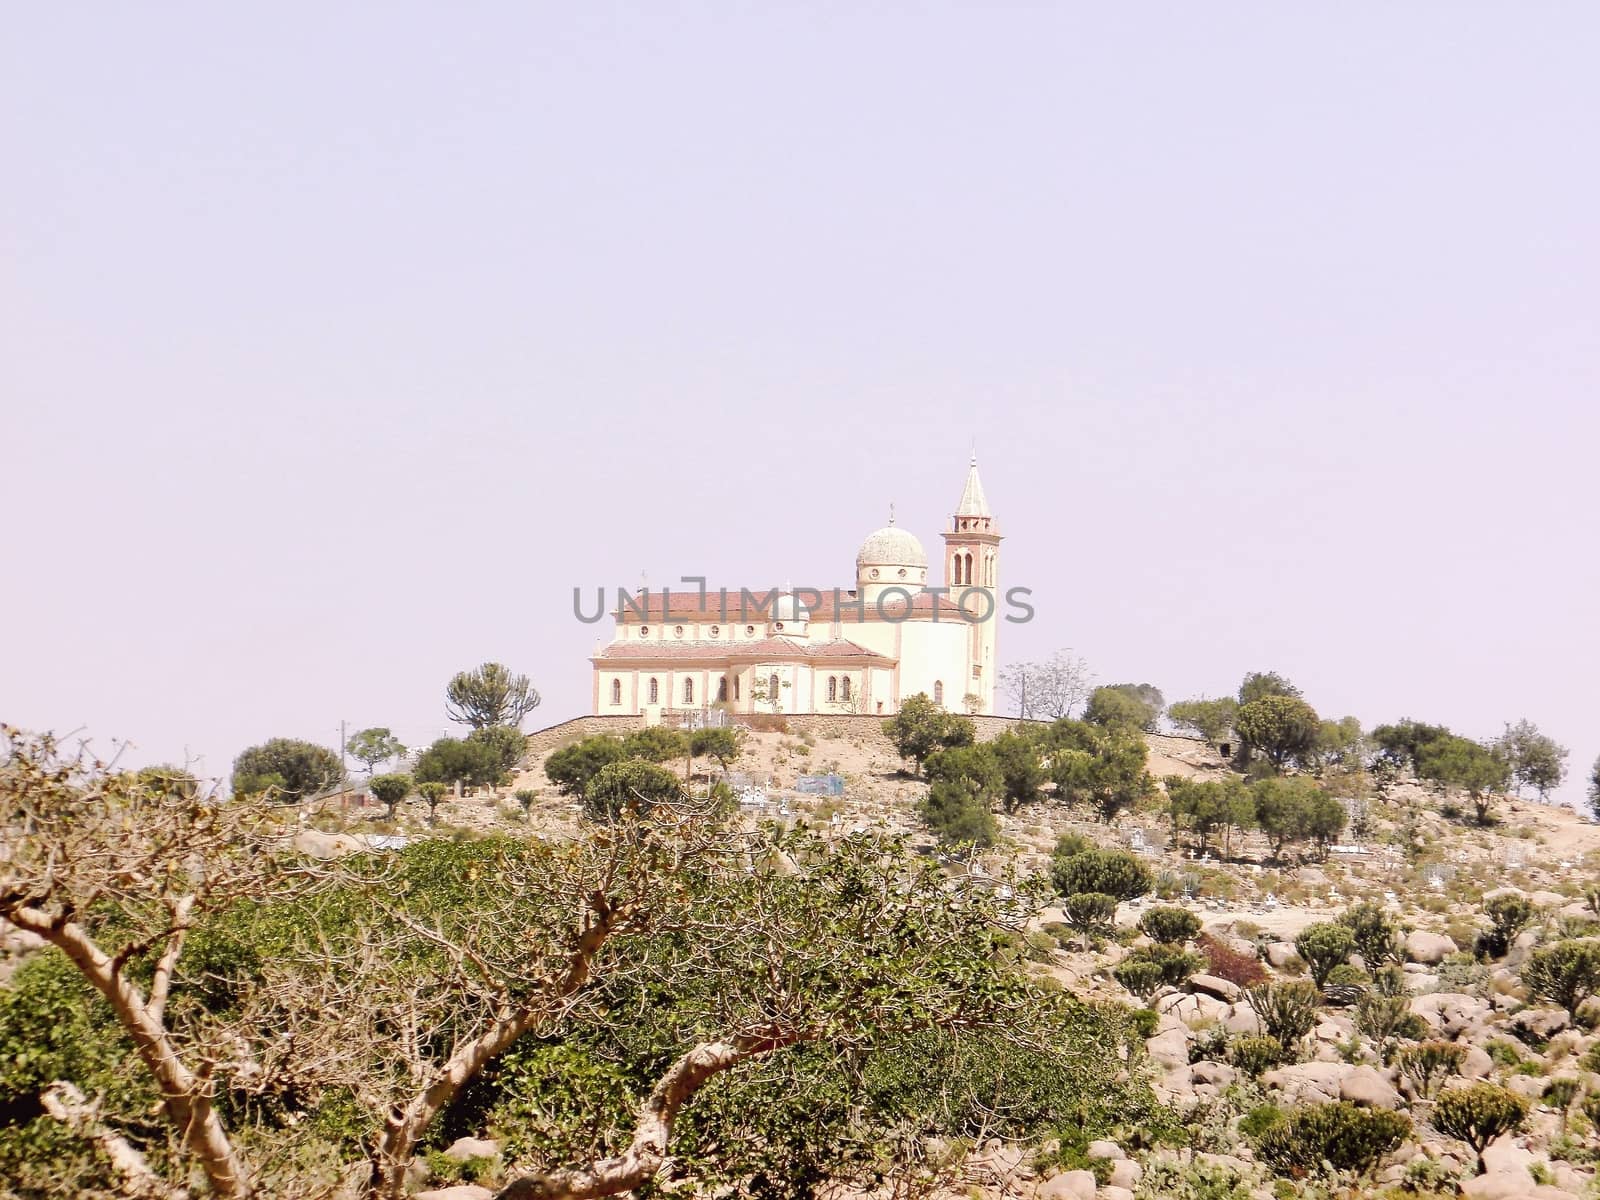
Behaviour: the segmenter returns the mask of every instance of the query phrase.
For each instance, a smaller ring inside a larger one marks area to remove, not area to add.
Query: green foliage
[[[1362,996],[1355,1005],[1354,1022],[1357,1030],[1379,1047],[1380,1052],[1387,1061],[1396,1040],[1417,1029],[1415,1022],[1420,1021],[1410,1010],[1408,998],[1401,995],[1385,995],[1375,990]]]
[[[1058,895],[1067,896],[1084,893],[1104,893],[1122,901],[1130,900],[1148,893],[1153,882],[1149,871],[1132,853],[1118,850],[1089,849],[1069,856],[1053,859],[1050,876]]]
[[[1516,1093],[1494,1084],[1480,1083],[1446,1090],[1438,1094],[1431,1117],[1432,1124],[1443,1134],[1467,1142],[1478,1156],[1479,1174],[1484,1170],[1482,1152],[1495,1138],[1521,1128],[1528,1111],[1527,1102]]]
[[[406,748],[387,727],[374,727],[359,731],[350,737],[346,744],[346,749],[351,756],[364,763],[370,777],[378,764],[399,757],[405,753]]]
[[[1453,736],[1447,727],[1440,725],[1429,725],[1406,718],[1394,724],[1377,726],[1371,731],[1370,739],[1379,749],[1379,757],[1393,767],[1406,767],[1415,771],[1425,752],[1435,743]]]
[[[369,783],[369,788],[374,797],[386,806],[390,819],[394,817],[397,806],[411,793],[416,783],[411,774],[401,773],[394,773],[373,777]]]
[[[1302,699],[1274,694],[1241,705],[1235,720],[1235,728],[1247,753],[1263,755],[1279,773],[1290,765],[1307,762],[1313,758],[1320,729],[1320,720],[1314,709]]]
[[[1117,904],[1115,896],[1097,892],[1069,894],[1064,900],[1062,906],[1065,921],[1068,926],[1086,937],[1107,933],[1111,927]]]
[[[1395,921],[1379,904],[1368,901],[1353,906],[1339,915],[1336,922],[1350,930],[1354,943],[1354,952],[1361,956],[1369,972],[1377,972],[1384,964],[1403,962],[1404,952],[1399,929]]]
[[[1024,805],[1033,803],[1041,799],[1041,790],[1047,778],[1041,759],[1039,739],[1026,732],[1007,729],[990,741],[989,746],[1002,777],[1004,791],[1003,804],[1006,812],[1014,812]]]
[[[928,757],[924,764],[924,771],[931,783],[965,783],[972,795],[981,798],[987,806],[992,806],[1002,798],[1004,790],[1004,778],[991,748],[983,743],[941,749]]]
[[[326,747],[295,739],[275,738],[240,753],[234,761],[232,772],[233,791],[236,795],[249,796],[273,790],[278,797],[288,801],[308,799],[334,786],[342,778],[342,766],[338,755]]]
[[[883,723],[883,733],[895,747],[901,758],[916,762],[920,768],[931,755],[942,749],[973,744],[976,740],[975,726],[969,718],[950,713],[934,703],[925,693],[918,693],[903,701],[898,713]]]
[[[1420,753],[1416,766],[1418,775],[1447,787],[1465,791],[1473,803],[1478,823],[1488,823],[1494,794],[1506,791],[1510,778],[1510,769],[1505,759],[1495,750],[1463,737],[1447,735],[1428,744]]]
[[[445,784],[437,781],[429,781],[417,785],[417,791],[428,806],[431,816],[436,812],[438,804],[449,790]]]
[[[1135,728],[1145,732],[1155,732],[1166,704],[1160,690],[1149,684],[1118,684],[1104,686],[1094,690],[1085,709],[1083,718],[1086,723],[1104,726],[1120,725]]]
[[[1059,798],[1072,803],[1089,803],[1103,820],[1109,821],[1153,790],[1154,785],[1146,769],[1149,748],[1140,730],[1124,724],[1103,726],[1065,719],[1054,722],[1043,735],[1050,773]]]
[[[469,725],[475,729],[496,725],[519,727],[529,712],[540,704],[541,699],[526,675],[514,675],[502,663],[486,662],[474,670],[460,672],[449,681],[446,688],[447,714],[450,720]]]
[[[537,799],[537,792],[532,789],[518,789],[512,795],[522,809],[525,817],[531,813],[531,807]]]
[[[527,750],[527,737],[518,729],[503,725],[491,725],[473,729],[466,738],[467,743],[485,746],[492,752],[499,767],[502,779],[519,765]]]
[[[984,791],[980,783],[963,779],[946,779],[931,783],[927,796],[918,804],[918,813],[929,829],[943,843],[949,845],[971,845],[980,849],[993,845],[999,831],[991,807],[992,797]]]
[[[1319,988],[1325,985],[1333,968],[1346,962],[1355,949],[1355,939],[1348,927],[1334,922],[1320,922],[1307,926],[1295,940],[1296,951],[1307,964],[1313,980]]]
[[[1156,943],[1182,944],[1195,937],[1201,930],[1201,920],[1187,909],[1175,906],[1156,906],[1147,910],[1138,920],[1138,928]]]
[[[1402,1144],[1411,1133],[1411,1123],[1407,1116],[1381,1109],[1366,1109],[1344,1102],[1308,1106],[1290,1111],[1283,1122],[1272,1126],[1261,1136],[1259,1148],[1262,1159],[1280,1174],[1298,1177],[1328,1168],[1364,1173],[1375,1167],[1382,1157]]]
[[[1345,771],[1357,770],[1363,765],[1365,746],[1365,740],[1360,721],[1351,715],[1337,721],[1325,720],[1320,721],[1314,749],[1315,758],[1322,767],[1336,767]]]
[[[690,749],[693,756],[708,757],[715,759],[724,771],[742,754],[742,741],[739,731],[734,728],[718,728],[707,728],[694,731],[690,738]]]
[[[1247,1002],[1260,1020],[1265,1033],[1274,1038],[1287,1050],[1296,1046],[1315,1028],[1321,992],[1314,983],[1303,979],[1259,984],[1246,989],[1245,996]]]
[[[1180,989],[1201,964],[1199,957],[1175,944],[1165,943],[1133,949],[1113,970],[1113,975],[1136,995],[1140,993],[1125,980],[1121,972],[1124,967],[1134,971],[1135,978],[1143,979],[1143,966],[1153,966],[1158,973],[1159,985]]]
[[[562,795],[583,796],[592,778],[604,767],[629,756],[621,739],[603,735],[596,735],[583,739],[550,754],[545,763],[545,774]]]
[[[1493,959],[1503,957],[1520,934],[1533,920],[1538,910],[1528,898],[1518,893],[1508,892],[1490,897],[1484,904],[1484,915],[1490,920],[1490,928],[1479,935],[1474,948],[1479,957]]]
[[[658,725],[646,727],[628,734],[622,741],[622,747],[625,757],[655,763],[660,763],[685,757],[689,746],[689,740],[684,732]]]
[[[1215,746],[1226,738],[1233,732],[1233,725],[1238,709],[1238,701],[1231,697],[1208,699],[1203,697],[1174,703],[1167,710],[1167,717],[1177,729],[1191,731]]]
[[[1587,785],[1586,794],[1592,812],[1600,818],[1600,757],[1597,758],[1591,769]]]
[[[1147,1160],[1135,1200],[1250,1200],[1252,1193],[1247,1179],[1235,1168],[1224,1163],[1198,1158],[1181,1162],[1167,1156],[1157,1156]]]
[[[1222,781],[1202,780],[1178,776],[1168,776],[1165,780],[1170,810],[1174,817],[1200,836],[1202,848],[1206,847],[1213,831],[1231,826],[1245,828],[1255,823],[1255,800],[1242,780],[1233,775]]]
[[[584,795],[584,812],[593,820],[608,821],[617,819],[626,813],[648,812],[652,807],[672,805],[681,797],[680,780],[669,770],[641,759],[631,758],[605,765],[591,780]]]
[[[1255,815],[1258,826],[1273,842],[1274,856],[1281,859],[1284,846],[1289,843],[1309,840],[1322,845],[1330,844],[1342,832],[1348,816],[1339,801],[1322,790],[1313,780],[1298,776],[1289,778],[1263,778],[1250,785],[1255,802]]]
[[[1535,950],[1522,968],[1522,981],[1536,996],[1561,1005],[1574,1020],[1584,1003],[1600,989],[1600,942],[1589,938],[1558,943],[1552,946]]]
[[[1513,725],[1507,725],[1505,732],[1496,744],[1496,748],[1509,767],[1511,777],[1518,787],[1534,787],[1542,800],[1565,779],[1568,750],[1540,731],[1533,723],[1523,719]]]
[[[1228,1048],[1228,1058],[1230,1063],[1249,1077],[1255,1078],[1285,1062],[1288,1056],[1282,1044],[1275,1038],[1269,1035],[1239,1037],[1230,1042]]]
[[[1412,1081],[1419,1095],[1429,1098],[1444,1079],[1460,1073],[1467,1057],[1467,1046],[1443,1040],[1431,1040],[1400,1048],[1395,1055],[1395,1062],[1401,1074]]]
[[[415,776],[419,783],[437,782],[452,785],[459,783],[467,787],[492,786],[502,781],[506,775],[499,752],[491,745],[446,737],[438,739],[419,756],[415,769]]]
[[[1143,959],[1127,959],[1114,966],[1112,973],[1117,982],[1139,999],[1148,1003],[1165,985],[1164,974],[1160,964]]]
[[[1243,678],[1237,694],[1237,700],[1241,706],[1271,697],[1301,698],[1302,694],[1299,688],[1277,672],[1250,672]]]

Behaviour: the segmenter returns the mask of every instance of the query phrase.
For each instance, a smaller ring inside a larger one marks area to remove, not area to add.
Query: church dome
[[[774,621],[801,623],[808,621],[809,613],[805,605],[801,604],[792,591],[778,595],[773,604],[773,617]]]
[[[922,545],[916,537],[902,528],[891,525],[871,533],[862,544],[856,558],[858,570],[873,567],[906,567],[927,568],[927,557]]]

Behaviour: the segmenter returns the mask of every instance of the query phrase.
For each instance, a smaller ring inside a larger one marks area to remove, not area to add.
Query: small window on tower
[[[611,685],[611,701],[612,705],[621,705],[622,689],[621,681],[614,679]]]
[[[648,689],[649,703],[654,704],[659,703],[659,684],[657,679],[653,677],[649,681]]]

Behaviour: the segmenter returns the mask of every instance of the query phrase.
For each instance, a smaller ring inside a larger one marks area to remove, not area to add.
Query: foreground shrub
[[[1246,1000],[1261,1022],[1265,1033],[1274,1038],[1288,1051],[1296,1046],[1315,1028],[1320,997],[1320,990],[1310,981],[1296,980],[1254,986],[1245,991]]]
[[[1201,963],[1198,957],[1177,945],[1166,944],[1132,950],[1113,970],[1114,977],[1136,995],[1147,999],[1162,987],[1180,988]],[[1150,992],[1140,992],[1133,981],[1150,988]],[[1155,983],[1152,987],[1149,982],[1153,969]]]
[[[1282,1123],[1274,1125],[1260,1137],[1260,1156],[1279,1174],[1301,1177],[1328,1168],[1367,1173],[1382,1157],[1400,1145],[1411,1132],[1411,1121],[1401,1114],[1380,1109],[1364,1109],[1345,1102],[1309,1106],[1291,1111]]]
[[[1600,988],[1600,940],[1579,940],[1565,942],[1535,951],[1522,969],[1522,982],[1538,997],[1561,1005],[1575,1021],[1578,1009]]]
[[[1446,1135],[1466,1142],[1476,1152],[1478,1174],[1485,1172],[1483,1153],[1488,1144],[1501,1135],[1519,1129],[1525,1120],[1528,1109],[1527,1101],[1508,1089],[1487,1082],[1444,1091],[1437,1098],[1431,1118],[1434,1126]]]
[[[1150,872],[1134,855],[1125,851],[1090,849],[1064,857],[1055,858],[1051,868],[1051,878],[1059,895],[1068,896],[1084,893],[1100,893],[1110,895],[1121,901],[1131,900],[1147,893],[1153,884]]]
[[[1502,957],[1507,953],[1512,943],[1534,918],[1538,909],[1525,897],[1514,892],[1491,897],[1484,905],[1484,914],[1490,922],[1490,928],[1479,935],[1474,946],[1475,953],[1482,958],[1494,959]]]
[[[1355,940],[1350,930],[1344,926],[1333,922],[1319,922],[1306,927],[1295,940],[1295,950],[1305,962],[1315,984],[1320,988],[1326,984],[1330,973],[1335,967],[1346,963],[1355,948]]]
[[[1360,954],[1369,972],[1375,972],[1384,964],[1402,962],[1404,955],[1398,926],[1379,904],[1365,901],[1347,910],[1337,918],[1337,923],[1351,931],[1355,953]]]
[[[1228,1061],[1236,1068],[1253,1079],[1283,1063],[1287,1057],[1284,1047],[1277,1039],[1270,1035],[1240,1037],[1231,1042],[1228,1048]]]
[[[1090,892],[1070,895],[1063,901],[1063,915],[1068,926],[1087,940],[1091,936],[1102,935],[1111,929],[1117,902],[1113,896],[1104,893]]]
[[[1138,922],[1138,928],[1156,943],[1183,943],[1193,939],[1201,930],[1201,921],[1195,914],[1183,908],[1174,906],[1156,906],[1145,912]]]

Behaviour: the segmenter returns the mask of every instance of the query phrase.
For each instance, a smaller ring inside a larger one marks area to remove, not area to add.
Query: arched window
[[[683,699],[685,704],[692,704],[694,701],[694,687],[692,677],[686,677],[684,681],[683,694]]]
[[[845,702],[851,701],[851,682],[850,677],[846,676],[841,679],[841,699]]]
[[[933,699],[935,704],[942,706],[944,701],[944,691],[942,681],[936,681],[934,685]]]
[[[965,556],[964,581],[969,587],[976,581],[973,572],[973,557],[969,551]]]
[[[741,700],[741,678],[735,675],[733,683],[733,696],[735,701]]]
[[[773,673],[769,675],[768,684],[768,698],[775,712],[778,706],[778,689],[779,685],[777,673]]]
[[[954,556],[953,565],[953,584],[958,585],[962,584],[962,556],[958,553]]]
[[[726,702],[728,698],[728,680],[726,676],[719,678],[717,697],[717,702]]]
[[[654,704],[659,703],[659,683],[657,678],[651,677],[649,681],[648,696],[649,694],[649,703]]]
[[[612,705],[620,705],[622,696],[622,687],[620,679],[613,679],[611,686],[611,701]]]
[[[836,701],[837,697],[838,681],[836,676],[828,676],[827,697],[830,702]]]

